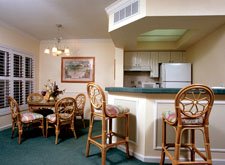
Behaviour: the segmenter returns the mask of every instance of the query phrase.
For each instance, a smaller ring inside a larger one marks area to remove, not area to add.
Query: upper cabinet
[[[124,70],[127,71],[151,71],[150,73],[150,77],[155,78],[159,77],[159,64],[162,63],[174,63],[185,62],[184,53],[183,51],[163,51],[141,52],[136,52],[132,51],[134,52],[125,52],[124,55]]]
[[[124,70],[127,71],[150,71],[150,56],[149,52],[125,52],[124,65]]]
[[[159,64],[158,66],[159,62],[159,52],[151,52],[150,56],[151,62],[151,68],[152,68],[150,73],[150,77],[155,78],[157,78],[159,75]]]

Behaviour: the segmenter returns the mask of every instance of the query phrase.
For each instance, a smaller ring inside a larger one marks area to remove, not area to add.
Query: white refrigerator
[[[160,66],[160,79],[161,87],[164,88],[182,88],[186,86],[191,84],[191,64],[189,63],[162,63]]]

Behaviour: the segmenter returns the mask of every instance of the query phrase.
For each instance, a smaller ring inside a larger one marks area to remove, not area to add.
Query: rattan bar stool
[[[86,148],[86,156],[89,156],[90,144],[94,144],[95,145],[101,150],[102,160],[102,165],[105,165],[106,161],[106,153],[109,148],[115,147],[122,144],[125,144],[127,156],[129,157],[129,141],[128,143],[129,138],[128,134],[129,126],[129,109],[121,106],[113,105],[106,105],[106,101],[104,92],[103,91],[100,86],[94,83],[88,83],[87,88],[87,92],[90,100],[91,108],[91,112],[89,130]],[[125,122],[125,135],[122,135],[112,131],[112,121],[113,119],[117,119],[120,118],[124,118]],[[100,135],[96,135],[94,136],[93,137],[92,132],[94,125],[94,117],[102,119],[101,120],[102,130]],[[113,136],[117,137],[115,142],[111,141]]]
[[[175,98],[175,112],[168,111],[162,114],[162,147],[161,160],[160,165],[164,165],[165,155],[167,155],[172,162],[173,165],[180,164],[212,164],[212,160],[211,156],[209,134],[209,116],[213,105],[214,99],[214,94],[212,90],[208,87],[204,85],[194,84],[181,89],[178,93]],[[205,153],[201,152],[197,147],[195,141],[196,138],[195,135],[196,130],[201,130],[198,132],[202,132],[204,141]],[[175,131],[175,143],[167,143],[167,136],[166,125],[172,126]],[[185,148],[190,151],[190,155],[184,159],[180,159],[181,152],[180,151],[181,148]],[[183,142],[182,137],[183,133],[188,129],[188,142]],[[170,149],[171,147],[174,148],[174,155]],[[197,154],[199,157],[197,160],[195,157]]]

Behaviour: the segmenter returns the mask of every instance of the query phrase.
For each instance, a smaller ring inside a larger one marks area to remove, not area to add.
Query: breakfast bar
[[[106,87],[105,90],[108,94],[108,104],[118,104],[126,106],[130,109],[130,128],[129,132],[130,146],[131,153],[137,158],[145,162],[159,162],[160,158],[161,148],[161,114],[165,111],[174,110],[174,99],[176,94],[181,88],[140,88],[118,87]],[[225,147],[224,137],[225,135],[224,123],[225,109],[225,88],[214,88],[215,99],[212,111],[210,117],[209,121],[210,125],[210,136],[212,157],[215,164],[219,164],[224,161]],[[202,144],[203,144],[202,138],[196,137],[197,141],[198,147],[204,149]],[[116,122],[118,123],[114,123],[114,129],[120,130],[120,126],[121,122]],[[169,139],[174,139],[174,133],[169,134],[172,129],[168,131]],[[201,134],[197,134],[197,136],[201,136]]]

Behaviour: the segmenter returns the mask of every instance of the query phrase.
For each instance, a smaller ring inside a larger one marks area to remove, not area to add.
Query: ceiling
[[[140,34],[138,38],[136,39],[140,42],[153,42],[170,41],[168,42],[173,41],[171,42],[175,41],[178,41],[185,33],[186,31],[187,33],[187,29],[156,29],[154,30],[153,30]]]
[[[136,49],[138,44],[143,49],[160,49],[164,43],[166,49],[184,49],[188,47],[216,29],[217,28],[225,23],[225,16],[205,16],[199,17],[193,16],[171,17],[166,16],[156,17],[146,17],[127,25],[114,30],[108,33],[108,20],[105,8],[117,0],[0,0],[0,23],[2,22],[14,27],[19,30],[28,34],[39,40],[47,40],[57,38],[57,29],[56,24],[62,24],[63,28],[60,33],[63,39],[100,39],[111,38],[113,41],[116,47],[121,47],[127,49]],[[153,43],[160,43],[160,46],[155,48]],[[172,42],[173,48],[165,45]],[[148,47],[144,47],[146,42]]]
[[[54,39],[52,38],[56,37],[57,31],[56,24],[62,24],[63,28],[61,32],[64,39],[93,39],[110,38],[108,31],[108,21],[107,14],[104,9],[111,4],[117,0],[0,0],[0,21],[1,21],[20,30],[29,34],[39,40]]]

